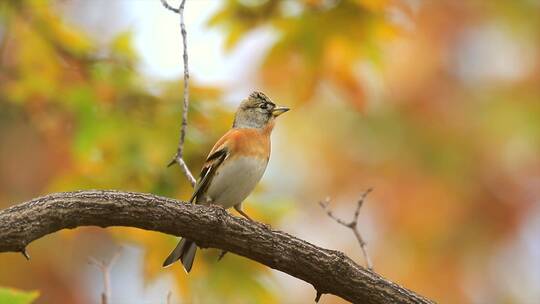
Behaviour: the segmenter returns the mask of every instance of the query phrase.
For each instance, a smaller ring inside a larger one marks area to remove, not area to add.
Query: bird
[[[189,203],[218,205],[226,209],[233,207],[238,213],[249,220],[253,221],[242,209],[242,203],[254,189],[264,174],[270,157],[271,145],[270,136],[274,127],[276,118],[289,110],[289,108],[277,105],[261,91],[253,91],[240,104],[235,114],[234,121],[231,129],[222,136],[215,144],[208,155],[201,171]],[[192,267],[197,247],[195,242],[183,237],[163,263],[163,267],[167,267],[177,261],[181,261],[186,272],[189,273]]]

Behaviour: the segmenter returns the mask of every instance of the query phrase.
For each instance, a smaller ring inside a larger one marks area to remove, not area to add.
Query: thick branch
[[[0,211],[0,252],[23,252],[29,243],[48,234],[67,228],[71,229],[81,226],[129,226],[190,238],[203,248],[218,248],[240,255],[291,275],[312,284],[319,293],[332,293],[354,303],[433,303],[428,300],[359,266],[341,252],[321,248],[283,232],[271,229],[264,225],[229,215],[226,211],[220,208],[183,203],[176,200],[148,194],[111,191],[82,191],[47,195]]]

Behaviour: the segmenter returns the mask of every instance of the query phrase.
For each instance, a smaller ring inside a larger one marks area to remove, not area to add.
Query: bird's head
[[[289,110],[289,108],[277,106],[264,94],[262,92],[254,91],[246,99],[242,101],[236,113],[233,128],[264,128],[273,123],[274,119]]]

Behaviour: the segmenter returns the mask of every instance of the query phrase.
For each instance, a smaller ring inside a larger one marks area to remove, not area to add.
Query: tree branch
[[[313,285],[319,294],[328,293],[334,294],[355,303],[434,303],[429,300],[383,278],[377,274],[359,266],[341,252],[319,247],[280,231],[273,230],[262,224],[231,216],[222,208],[185,203],[172,199],[150,194],[100,190],[50,194],[0,211],[0,252],[23,252],[29,243],[46,235],[66,228],[71,229],[81,226],[128,226],[186,237],[193,240],[202,248],[217,248],[240,255],[291,275]]]
[[[186,0],[182,0],[178,9],[174,8],[168,4],[166,0],[161,0],[162,5],[166,8],[179,15],[180,19],[180,25],[183,47],[183,64],[184,70],[183,93],[183,105],[182,120],[178,147],[175,155],[168,165],[168,168],[175,163],[178,163],[183,172],[193,187],[195,188],[196,180],[185,162],[183,158],[183,152],[188,121],[189,99],[189,70],[188,63],[187,40],[187,33],[184,20],[184,9]]]
[[[170,291],[168,291],[166,299],[166,304],[171,304],[172,302],[172,292]]]
[[[357,203],[353,218],[350,222],[346,222],[343,220],[335,216],[329,208],[330,203],[330,199],[328,198],[324,201],[319,203],[328,216],[339,224],[352,230],[358,242],[362,252],[368,269],[373,271],[373,266],[371,260],[367,251],[367,244],[362,237],[359,231],[358,224],[358,220],[360,209],[362,206],[366,197],[372,190],[371,188],[365,191]]]
[[[109,261],[100,261],[92,257],[89,258],[89,264],[96,266],[102,273],[103,281],[104,288],[101,294],[101,304],[108,304],[111,297],[111,293],[110,272],[112,267],[121,253],[121,248],[119,248],[112,257]]]
[[[166,9],[170,10],[175,13],[179,14],[180,13],[179,9],[175,8],[168,4],[169,3],[165,0],[160,0],[162,4]]]

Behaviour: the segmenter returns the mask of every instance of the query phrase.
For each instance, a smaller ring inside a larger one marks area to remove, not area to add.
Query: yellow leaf
[[[362,6],[368,10],[375,12],[380,12],[384,10],[390,2],[387,0],[355,0],[358,4]]]

